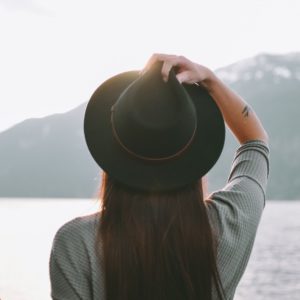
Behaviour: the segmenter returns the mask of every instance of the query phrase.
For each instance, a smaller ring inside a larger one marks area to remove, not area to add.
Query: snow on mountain
[[[217,75],[223,80],[228,83],[234,83],[238,81],[260,80],[264,78],[271,77],[275,84],[282,80],[287,79],[291,79],[300,80],[300,57],[299,53],[291,53],[285,56],[281,55],[261,54],[254,57],[242,60],[238,62],[217,70],[216,71]]]

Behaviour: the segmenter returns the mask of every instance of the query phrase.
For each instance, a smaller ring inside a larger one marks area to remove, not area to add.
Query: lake
[[[0,300],[50,300],[50,285],[48,271],[49,256],[53,238],[58,228],[67,221],[75,217],[92,213],[98,210],[98,201],[89,199],[9,199],[1,198],[0,204]],[[259,227],[254,248],[248,266],[237,290],[235,300],[300,300],[300,201],[287,202],[281,201],[268,201]]]

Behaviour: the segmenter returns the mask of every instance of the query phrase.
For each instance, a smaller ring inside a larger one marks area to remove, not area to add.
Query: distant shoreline
[[[1,197],[0,195],[0,201],[4,200],[7,201],[7,200],[12,201],[20,201],[18,200],[26,201],[26,200],[30,201],[34,200],[35,201],[45,201],[49,200],[53,201],[66,200],[80,201],[81,200],[93,201],[97,202],[100,200],[97,198],[81,198],[75,197],[77,198],[71,197]],[[266,202],[270,202],[268,201],[275,202],[295,202],[300,201],[300,199],[267,199]]]

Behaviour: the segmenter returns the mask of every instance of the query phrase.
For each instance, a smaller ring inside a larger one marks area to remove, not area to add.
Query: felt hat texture
[[[206,90],[198,85],[183,84],[179,83],[176,77],[176,69],[172,68],[167,82],[163,81],[161,73],[162,62],[157,62],[147,72],[142,75],[137,71],[130,71],[119,74],[108,79],[98,87],[91,97],[87,105],[84,118],[84,135],[89,150],[96,163],[110,176],[116,180],[130,187],[147,191],[166,191],[182,187],[197,180],[203,176],[214,166],[222,151],[225,139],[225,126],[221,112],[212,98]]]

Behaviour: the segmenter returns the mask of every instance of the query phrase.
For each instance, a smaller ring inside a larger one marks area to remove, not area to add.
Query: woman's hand
[[[177,80],[181,83],[194,84],[196,83],[201,85],[206,88],[207,88],[205,81],[209,80],[214,76],[213,72],[209,69],[201,65],[195,63],[189,60],[183,56],[170,55],[162,54],[153,54],[142,71],[141,74],[145,73],[148,69],[150,69],[153,64],[158,61],[164,61],[161,73],[164,81],[168,80],[169,73],[172,67],[176,67],[176,74]]]

